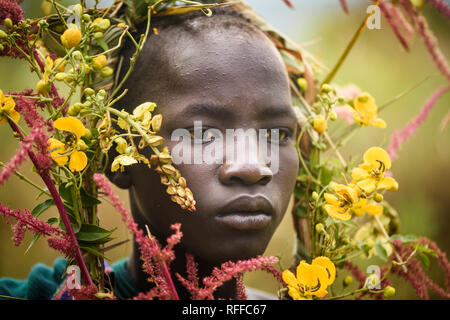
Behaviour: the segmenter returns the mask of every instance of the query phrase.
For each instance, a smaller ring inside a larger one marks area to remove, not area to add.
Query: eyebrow
[[[239,116],[234,113],[230,112],[230,108],[226,106],[221,104],[201,103],[194,103],[184,108],[182,112],[186,118],[190,117],[191,118],[198,116],[205,116],[213,118],[229,118],[230,120],[234,120]],[[278,105],[272,106],[258,107],[258,118],[264,119],[288,117],[295,117],[295,113],[293,111],[292,106],[288,105]]]

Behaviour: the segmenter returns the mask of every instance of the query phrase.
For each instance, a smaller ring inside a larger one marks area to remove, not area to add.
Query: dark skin
[[[178,128],[192,129],[194,122],[201,120],[204,128],[217,128],[223,132],[227,129],[279,129],[282,138],[279,144],[279,158],[280,166],[278,172],[273,172],[267,164],[261,163],[183,164],[177,166],[195,196],[197,210],[192,213],[183,210],[170,200],[157,174],[143,164],[127,167],[125,172],[111,174],[110,179],[120,187],[129,189],[132,213],[136,221],[143,230],[146,224],[161,243],[171,234],[170,225],[177,222],[181,223],[184,236],[176,249],[176,258],[170,270],[185,275],[185,252],[193,254],[199,264],[199,277],[209,276],[213,268],[226,261],[246,259],[263,254],[275,230],[283,218],[295,183],[298,166],[298,158],[295,146],[296,118],[292,109],[288,78],[282,59],[273,44],[259,30],[251,34],[234,27],[228,29],[217,27],[209,29],[202,28],[199,33],[194,34],[176,30],[161,31],[161,40],[153,36],[151,46],[144,49],[133,76],[124,86],[130,89],[126,99],[127,105],[135,106],[146,101],[157,102],[157,111],[163,115],[163,125],[159,134],[166,139],[166,145],[171,149],[178,142],[170,140],[172,131]],[[218,218],[230,203],[237,215],[250,215],[260,213],[270,217],[267,223],[241,227],[231,226]],[[140,292],[148,290],[151,285],[146,280],[149,276],[142,271],[138,248],[136,244],[127,266]],[[231,281],[217,290],[216,297],[236,298],[235,282]],[[180,299],[190,298],[182,286],[175,280]],[[240,198],[246,201],[235,202]]]

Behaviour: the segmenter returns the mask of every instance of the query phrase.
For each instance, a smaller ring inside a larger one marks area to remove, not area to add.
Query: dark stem
[[[85,263],[73,229],[61,198],[49,174],[49,170],[41,168],[34,153],[30,150],[27,152],[30,158],[38,173],[44,182],[48,189],[54,201],[64,225],[67,233],[72,243],[75,247],[75,257],[77,261],[80,268],[82,274],[88,285],[92,285],[94,284],[91,278],[88,270]],[[8,121],[13,131],[17,133],[22,141],[26,140],[18,127],[13,121]]]

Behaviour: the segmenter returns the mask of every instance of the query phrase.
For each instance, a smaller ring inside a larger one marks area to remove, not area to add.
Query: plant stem
[[[330,73],[323,82],[322,84],[330,83],[340,68],[350,52],[354,46],[364,30],[369,19],[375,12],[375,10],[372,10],[372,12],[368,14],[359,28],[347,46],[345,50],[337,63]],[[377,0],[376,4],[374,5],[378,6],[381,0]]]
[[[77,240],[61,198],[51,178],[48,170],[41,168],[35,154],[29,149],[28,154],[32,162],[35,167],[37,172],[40,176],[44,182],[48,189],[52,197],[59,212],[67,233],[74,247],[75,255],[76,259],[78,263],[82,274],[86,281],[89,286],[94,284],[91,278],[88,270],[85,263]],[[24,141],[24,137],[22,133],[18,127],[13,121],[8,121],[13,131],[17,133],[22,141]]]

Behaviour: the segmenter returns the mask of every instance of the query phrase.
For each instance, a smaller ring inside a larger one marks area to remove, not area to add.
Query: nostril
[[[256,184],[265,185],[269,183],[272,179],[272,174],[271,170],[267,167],[258,165],[253,165],[225,164],[220,171],[220,179],[222,183],[227,184],[243,184],[247,185]]]

